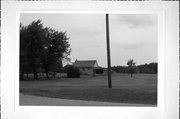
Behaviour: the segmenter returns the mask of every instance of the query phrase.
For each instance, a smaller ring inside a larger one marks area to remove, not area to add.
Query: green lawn
[[[131,78],[129,74],[118,74],[114,73],[113,75],[112,73],[112,89],[108,89],[107,78],[107,76],[98,76],[94,77],[86,76],[81,76],[81,78],[58,78],[50,80],[30,81],[20,81],[20,92],[25,94],[49,97],[67,99],[81,100],[96,101],[114,102],[127,103],[147,104],[151,104],[156,105],[157,103],[157,75],[155,74],[134,74],[132,78]]]

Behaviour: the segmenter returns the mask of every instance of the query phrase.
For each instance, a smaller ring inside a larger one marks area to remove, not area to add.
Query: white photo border
[[[178,52],[178,49],[175,43],[178,45],[178,41],[171,42],[170,38],[178,39],[178,31],[176,32],[174,28],[176,28],[174,24],[178,26],[175,19],[179,15],[171,12],[175,9],[177,9],[177,5],[174,3],[169,4],[166,2],[161,2],[160,8],[157,2],[148,2],[144,3],[136,2],[137,3],[129,2],[69,2],[70,4],[67,2],[26,2],[7,2],[3,1],[2,4],[2,87],[2,113],[4,113],[5,117],[10,117],[13,115],[17,118],[23,119],[29,117],[21,115],[33,115],[33,118],[41,117],[46,119],[53,115],[57,115],[52,118],[59,118],[57,117],[64,114],[64,118],[70,117],[73,118],[81,118],[89,114],[89,119],[93,117],[96,118],[101,116],[106,119],[107,118],[135,118],[133,119],[146,118],[149,116],[159,119],[159,118],[166,119],[166,115],[171,114],[176,114],[171,116],[177,117],[176,105],[178,96],[174,96],[176,94],[171,94],[172,92],[171,87],[176,92],[179,92],[174,89],[179,86],[172,87],[172,84],[178,83],[177,82],[179,70],[176,67],[174,70],[172,66],[179,66],[175,56]],[[81,106],[72,106],[68,107],[64,106],[19,106],[19,34],[20,14],[23,13],[85,13],[94,13],[103,14],[107,13],[130,14],[154,14],[158,15],[158,107],[111,107],[99,106],[95,107],[87,106],[89,107]],[[167,59],[172,51],[168,49],[170,45],[174,52],[177,48],[177,52],[172,53],[172,57],[175,58],[175,62],[171,62],[173,64],[170,68],[171,70],[166,70],[170,62]],[[167,96],[171,95],[176,98],[172,107],[168,107],[170,102]],[[174,16],[173,21],[167,18],[173,14]],[[170,83],[168,78],[174,78],[174,82]],[[172,21],[176,22],[171,26],[166,23],[172,23]],[[7,80],[3,81],[5,75],[7,78]],[[16,19],[11,19],[11,14]],[[7,73],[11,73],[11,76],[7,76]],[[175,32],[170,33],[167,31],[171,31],[172,30]],[[169,110],[173,108],[173,112]],[[7,116],[9,112],[11,116]],[[172,70],[175,73],[171,74]],[[10,33],[12,36],[7,35]],[[6,87],[7,84],[11,85]],[[59,8],[60,5],[63,8]],[[48,112],[45,114],[42,112]],[[148,6],[145,4],[150,4]],[[105,6],[102,8],[103,4]],[[12,40],[15,38],[14,42]],[[7,28],[5,31],[4,28]],[[10,31],[7,31],[8,28]],[[174,9],[171,7],[175,7]]]

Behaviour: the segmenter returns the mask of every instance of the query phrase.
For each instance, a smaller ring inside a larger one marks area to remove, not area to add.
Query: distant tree
[[[127,66],[114,66],[110,68],[112,69],[112,70],[118,73],[127,73],[128,71],[127,72],[128,68]]]
[[[157,70],[158,66],[157,68],[158,64],[156,63],[151,63],[147,64],[148,63],[141,65],[137,66],[139,70],[140,73],[155,73],[156,75],[158,68]]]
[[[157,63],[150,63],[148,66],[151,71],[151,73],[157,73]]]
[[[135,74],[136,67],[135,63],[136,64],[133,60],[134,59],[130,59],[130,61],[129,59],[127,63],[129,70],[130,75],[131,73],[131,78],[134,72]]]
[[[153,73],[157,74],[158,66],[159,65],[155,62],[154,62],[147,64],[147,63],[135,66],[135,72],[138,73]],[[127,66],[114,66],[110,68],[112,69],[112,70],[118,73],[129,73],[129,67]]]

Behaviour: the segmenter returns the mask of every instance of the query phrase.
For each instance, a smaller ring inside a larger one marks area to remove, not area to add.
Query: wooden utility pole
[[[110,15],[106,14],[106,34],[107,48],[107,55],[108,69],[108,87],[111,88],[112,88],[111,77],[111,65],[110,52],[110,48],[109,35],[109,16]]]

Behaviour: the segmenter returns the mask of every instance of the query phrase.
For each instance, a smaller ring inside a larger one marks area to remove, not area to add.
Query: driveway
[[[89,101],[73,100],[66,99],[50,98],[46,97],[32,96],[28,95],[20,94],[20,106],[141,106],[146,107],[144,106],[152,107],[156,105],[139,104],[135,104],[123,103],[117,103],[105,102]]]

